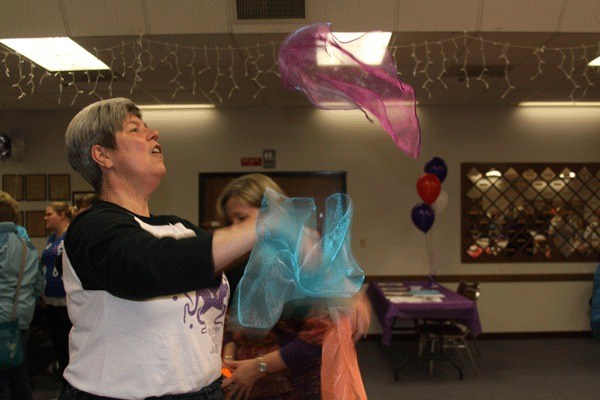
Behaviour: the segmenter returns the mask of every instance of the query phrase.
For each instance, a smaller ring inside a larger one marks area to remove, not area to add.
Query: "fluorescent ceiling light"
[[[547,102],[523,102],[519,103],[519,106],[527,106],[548,107],[600,107],[600,102],[553,102],[549,101]]]
[[[92,70],[108,70],[109,67],[71,39],[67,37],[53,37],[51,38],[29,38],[7,39],[0,39],[1,43],[17,52],[49,71],[69,71]]]
[[[588,63],[588,66],[600,66],[600,56]]]
[[[486,177],[495,177],[497,178],[502,176],[501,172],[497,170],[493,169],[490,170],[486,172]]]
[[[380,65],[384,57],[388,45],[391,38],[391,32],[334,32],[329,39],[333,39],[343,44],[346,49],[362,62],[369,65]],[[317,65],[324,66],[347,65],[355,65],[354,61],[350,60],[347,56],[338,49],[327,44],[326,48],[317,48]]]
[[[215,108],[215,104],[170,104],[148,105],[141,105],[137,104],[138,108],[142,110],[171,110],[194,109],[208,109]]]

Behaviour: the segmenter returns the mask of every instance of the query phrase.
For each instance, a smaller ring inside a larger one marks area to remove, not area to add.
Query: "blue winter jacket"
[[[594,277],[593,284],[593,290],[591,302],[591,314],[590,323],[592,332],[596,338],[600,339],[600,263],[597,267]]]
[[[5,322],[10,319],[22,256],[22,244],[16,226],[13,222],[0,222],[0,322]],[[17,317],[21,329],[27,329],[32,321],[36,301],[43,293],[45,286],[45,280],[38,262],[38,253],[35,247],[26,239],[26,258],[17,309]]]

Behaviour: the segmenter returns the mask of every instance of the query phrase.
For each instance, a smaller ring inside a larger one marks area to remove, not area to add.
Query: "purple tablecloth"
[[[382,287],[386,288],[386,293],[393,293],[394,284],[399,287],[422,286],[423,290],[429,290],[428,282],[410,281],[404,282],[371,282],[366,290],[374,310],[383,328],[382,343],[388,346],[391,341],[394,318],[405,319],[453,319],[465,324],[475,336],[481,334],[481,327],[478,313],[475,302],[439,284],[435,288],[439,293],[444,295],[441,302],[399,303],[393,303],[385,296]]]

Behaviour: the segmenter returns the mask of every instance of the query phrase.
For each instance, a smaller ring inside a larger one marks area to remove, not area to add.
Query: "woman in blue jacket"
[[[66,202],[53,202],[47,206],[45,215],[46,227],[51,233],[41,259],[46,280],[46,287],[44,295],[46,319],[49,333],[57,358],[61,378],[69,360],[68,337],[72,325],[67,312],[66,297],[62,276],[62,254],[64,247],[64,239],[66,231],[74,214],[74,209]]]
[[[18,204],[8,193],[0,191],[0,322],[9,321],[12,309],[23,251],[23,243],[25,243],[25,261],[16,312],[21,334],[24,353],[28,354],[26,347],[30,324],[33,318],[36,301],[43,293],[45,281],[38,263],[38,253],[34,246],[27,239],[22,241],[22,237],[26,233],[17,229]],[[11,399],[28,400],[33,398],[25,363],[24,365],[8,370],[0,371],[0,400]]]

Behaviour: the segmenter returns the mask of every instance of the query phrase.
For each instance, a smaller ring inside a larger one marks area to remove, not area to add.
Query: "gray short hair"
[[[91,147],[97,144],[106,148],[117,149],[115,133],[122,129],[122,125],[129,112],[141,119],[141,113],[139,109],[131,100],[124,98],[114,98],[96,102],[87,106],[76,115],[69,124],[65,137],[69,164],[99,193],[102,185],[102,171],[91,156]]]

